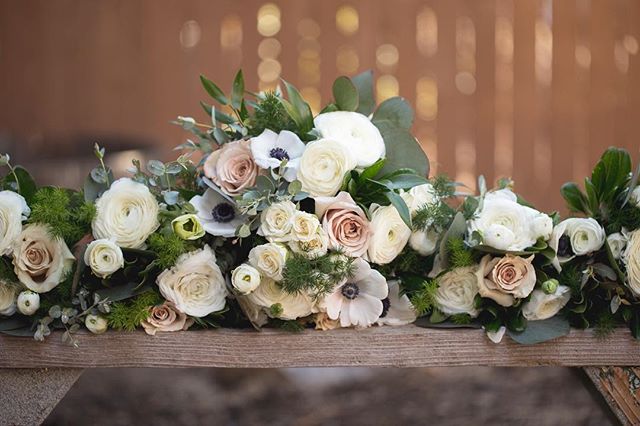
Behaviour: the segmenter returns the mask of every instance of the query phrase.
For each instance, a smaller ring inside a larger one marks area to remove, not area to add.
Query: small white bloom
[[[623,260],[626,266],[627,278],[628,282],[626,283],[635,296],[640,297],[640,229],[628,234],[628,243],[623,256]]]
[[[16,303],[17,303],[18,292],[16,286],[12,284],[0,280],[0,315],[7,316],[13,315],[16,311],[17,307]]]
[[[410,247],[421,255],[424,256],[428,256],[434,253],[436,249],[437,244],[439,237],[438,233],[431,229],[427,231],[421,230],[413,231],[410,237],[409,242]]]
[[[333,139],[321,139],[308,144],[304,153],[301,158],[298,174],[298,179],[302,184],[302,190],[309,193],[312,197],[323,196],[330,197],[335,195],[339,191],[346,173],[352,170],[356,167],[356,163],[350,149]]]
[[[30,215],[30,210],[24,198],[20,195],[12,191],[0,191],[0,256],[10,254],[13,246],[22,231],[22,223]]]
[[[309,241],[315,238],[321,228],[320,222],[317,216],[306,212],[298,211],[293,215],[292,236],[292,240],[297,241]]]
[[[320,227],[317,232],[313,237],[313,238],[307,241],[301,241],[293,240],[289,242],[289,246],[293,252],[305,255],[306,257],[311,259],[323,256],[327,253],[329,244],[329,238],[326,232]]]
[[[260,218],[260,226],[258,230],[258,234],[265,237],[269,242],[285,242],[291,240],[291,233],[293,225],[293,218],[297,211],[296,205],[290,201],[283,201],[271,205],[262,211]]]
[[[523,315],[526,319],[531,321],[548,319],[554,316],[567,304],[570,299],[571,293],[570,288],[566,286],[558,285],[554,293],[548,294],[541,290],[535,290],[532,292],[530,300],[524,305],[522,311]]]
[[[621,233],[615,233],[608,236],[607,239],[608,245],[612,253],[613,258],[617,260],[621,258],[626,246],[627,242],[627,238]]]
[[[108,325],[107,319],[100,315],[92,314],[88,314],[85,319],[85,325],[88,330],[94,334],[101,334],[107,331]]]
[[[84,256],[84,261],[86,265],[90,267],[93,273],[100,278],[106,278],[120,269],[124,267],[124,257],[121,249],[116,243],[111,240],[103,239],[92,241],[87,247]]]
[[[383,312],[377,322],[378,325],[400,326],[412,323],[417,319],[417,315],[413,305],[407,296],[408,295],[400,295],[400,287],[398,281],[394,280],[388,282],[389,289],[388,298],[383,300]]]
[[[475,306],[475,298],[478,293],[478,281],[476,275],[477,267],[468,267],[456,268],[446,273],[438,279],[438,287],[435,297],[435,301],[438,308],[444,313],[448,315],[467,314],[475,318],[479,313]]]
[[[357,163],[358,167],[367,167],[373,164],[378,160],[385,157],[385,144],[381,134],[377,127],[365,115],[355,112],[337,111],[318,115],[314,120],[315,127],[321,134],[323,138],[336,140],[352,153]]]
[[[287,160],[284,173],[284,178],[290,182],[295,181],[301,157],[305,149],[305,145],[295,133],[285,130],[282,131],[278,134],[266,128],[259,136],[251,138],[251,151],[255,161],[258,166],[264,169],[274,169],[278,168],[283,160]]]
[[[552,262],[557,271],[561,271],[561,264],[571,260],[576,256],[581,256],[590,254],[602,248],[606,239],[606,233],[600,224],[594,218],[569,218],[559,223],[554,229],[549,242],[549,247],[555,251],[556,255]],[[566,235],[567,239],[563,239]]]
[[[248,258],[251,265],[259,270],[264,275],[277,281],[282,281],[282,274],[288,253],[286,247],[281,244],[275,243],[268,243],[254,247],[250,252]]]
[[[24,315],[30,316],[36,313],[40,306],[40,297],[38,293],[31,291],[27,290],[22,292],[18,295],[17,302],[17,307],[19,312]]]
[[[429,183],[424,183],[426,184],[419,185],[412,188],[408,191],[401,194],[401,196],[407,205],[412,215],[421,208],[425,206],[439,201],[436,196],[433,186]]]
[[[372,263],[381,264],[385,264],[389,263],[395,259],[405,247],[411,235],[411,229],[404,222],[394,206],[390,205],[388,206],[379,206],[373,210],[370,225],[372,232],[368,250],[368,258]]]
[[[189,201],[197,211],[197,217],[205,231],[211,235],[229,238],[234,236],[238,227],[244,223],[244,217],[239,214],[234,203],[209,187],[202,196],[198,195],[195,196]]]
[[[159,226],[158,214],[159,206],[155,197],[149,190],[147,186],[127,178],[121,178],[113,183],[109,189],[96,201],[96,216],[92,223],[93,235],[95,239],[113,239],[121,247],[137,249],[143,247],[147,239]]]
[[[279,284],[270,278],[264,277],[258,288],[248,295],[243,298],[252,304],[257,306],[270,317],[274,316],[274,312],[271,308],[275,305],[279,305],[279,313],[276,318],[287,320],[292,320],[310,315],[316,311],[312,297],[302,292],[288,293],[281,288]]]
[[[257,269],[246,263],[239,266],[233,270],[231,280],[234,288],[244,295],[248,294],[255,290],[260,285],[261,275]]]

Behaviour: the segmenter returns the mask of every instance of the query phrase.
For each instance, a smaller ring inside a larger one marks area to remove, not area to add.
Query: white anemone
[[[300,159],[305,149],[305,145],[295,133],[285,130],[282,131],[278,134],[266,128],[259,136],[251,138],[251,151],[255,161],[258,166],[264,169],[273,169],[278,168],[283,160],[287,160],[284,173],[284,177],[287,181],[291,182],[296,179]]]
[[[224,197],[219,193],[209,187],[202,196],[198,195],[194,196],[190,201],[196,210],[198,218],[205,231],[211,235],[225,237],[229,238],[235,236],[236,229],[245,221],[239,213],[234,203],[229,199]]]

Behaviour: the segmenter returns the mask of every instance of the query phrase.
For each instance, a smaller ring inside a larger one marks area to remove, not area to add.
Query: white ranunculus
[[[40,297],[38,293],[29,290],[21,292],[18,296],[17,301],[17,308],[20,313],[27,316],[30,316],[36,313],[40,306]]]
[[[239,292],[244,295],[250,294],[253,291],[260,285],[261,279],[261,274],[257,269],[246,263],[239,266],[233,270],[231,280],[233,287]]]
[[[440,201],[437,198],[434,188],[430,183],[424,183],[426,184],[419,185],[412,188],[408,191],[402,193],[401,196],[407,205],[412,215],[418,210],[426,205]]]
[[[291,233],[293,225],[293,218],[297,211],[296,205],[290,201],[285,201],[272,204],[261,213],[260,220],[260,226],[258,230],[258,234],[265,237],[269,242],[285,242],[291,239]]]
[[[277,318],[285,320],[292,320],[310,315],[315,312],[313,298],[302,292],[288,293],[281,288],[279,284],[270,278],[264,277],[260,285],[250,294],[243,297],[249,302],[259,307],[269,316],[274,316],[274,310],[270,309],[275,305],[279,305]]]
[[[297,211],[294,215],[293,219],[292,234],[292,241],[309,241],[315,238],[321,228],[320,221],[316,215],[301,211]]]
[[[630,199],[639,209],[640,207],[640,186],[638,186],[632,191]]]
[[[552,219],[547,215],[529,207],[517,203],[517,196],[509,189],[497,190],[486,194],[482,206],[476,213],[476,217],[468,222],[468,237],[470,241],[475,231],[481,235],[483,244],[504,251],[518,252],[534,245],[540,237],[546,241],[550,237],[552,226]]]
[[[320,227],[317,232],[313,237],[313,238],[307,241],[301,241],[293,240],[289,242],[289,246],[293,252],[301,254],[310,259],[311,259],[323,256],[327,253],[329,244],[329,238],[326,232]]]
[[[607,236],[607,242],[613,256],[617,260],[621,258],[626,246],[627,242],[627,238],[621,233],[615,233]]]
[[[248,259],[250,264],[257,269],[264,275],[277,281],[282,281],[282,274],[288,253],[286,247],[277,243],[268,243],[254,247],[249,253]]]
[[[435,295],[435,302],[437,307],[444,313],[448,315],[467,314],[475,318],[479,313],[475,306],[475,298],[478,293],[478,283],[476,275],[477,267],[473,266],[453,269],[441,276],[438,280],[438,288]]]
[[[17,298],[18,294],[17,287],[14,285],[0,280],[0,315],[7,316],[11,316],[16,312],[17,306]]]
[[[368,257],[370,262],[378,264],[387,264],[394,260],[405,247],[411,235],[411,229],[404,222],[394,206],[391,205],[387,206],[379,206],[372,211],[370,226],[372,233],[368,250]]]
[[[321,139],[308,144],[304,153],[301,158],[298,174],[298,179],[302,184],[302,190],[309,193],[312,197],[323,196],[330,197],[336,195],[339,191],[346,173],[352,170],[357,166],[350,149],[333,139]]]
[[[291,182],[296,179],[300,159],[305,149],[305,145],[295,133],[285,130],[278,134],[266,128],[261,135],[251,138],[251,151],[257,165],[263,169],[274,169],[278,168],[283,160],[287,160],[283,176],[287,181]]]
[[[14,271],[19,281],[30,290],[39,293],[45,293],[56,287],[66,276],[71,269],[75,259],[64,241],[60,238],[50,236],[48,227],[38,224],[30,224],[25,227],[14,246],[13,259]]]
[[[203,317],[223,309],[226,302],[227,292],[225,280],[216,262],[215,254],[211,248],[205,245],[203,249],[184,254],[178,258],[175,266],[162,272],[156,280],[160,291],[166,300],[173,302],[178,310],[193,317]]]
[[[113,241],[107,239],[93,240],[87,247],[84,256],[84,261],[86,265],[90,267],[93,273],[100,278],[106,278],[120,269],[124,267],[124,257],[121,248]]]
[[[623,255],[623,259],[626,267],[628,286],[634,294],[635,296],[640,297],[640,229],[628,235],[629,240],[627,246]]]
[[[85,325],[88,330],[94,334],[101,334],[107,331],[108,327],[108,322],[106,318],[100,315],[92,314],[88,314],[85,319]]]
[[[94,239],[113,239],[120,247],[137,249],[144,247],[145,241],[159,226],[158,216],[159,210],[158,202],[147,186],[127,178],[121,178],[113,183],[110,188],[96,201],[96,215],[92,224]]]
[[[385,144],[381,134],[377,127],[365,115],[355,112],[337,111],[318,115],[314,120],[314,126],[321,133],[322,137],[335,140],[342,144],[345,148],[352,152],[358,167],[367,167],[373,164],[378,160],[385,157]]]
[[[561,264],[571,260],[576,256],[581,256],[590,254],[602,248],[606,239],[606,233],[600,224],[594,218],[570,218],[561,222],[554,227],[551,238],[549,242],[549,247],[555,251],[556,255],[552,262],[553,266],[559,271],[561,271]],[[569,247],[561,247],[561,240],[564,235],[568,236]]]
[[[411,248],[423,256],[429,256],[435,252],[439,236],[438,233],[433,230],[423,231],[425,230],[419,230],[417,231],[413,231],[409,240],[409,244]]]
[[[526,319],[531,321],[548,319],[556,315],[568,302],[571,296],[571,292],[569,287],[561,285],[557,287],[555,292],[551,294],[547,294],[542,290],[534,290],[528,302],[524,304],[522,311],[523,315]]]
[[[30,215],[30,210],[24,198],[20,195],[12,191],[0,191],[0,256],[10,254],[14,244],[18,238],[22,230],[22,223]]]

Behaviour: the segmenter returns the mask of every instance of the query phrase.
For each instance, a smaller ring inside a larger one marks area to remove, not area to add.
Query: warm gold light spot
[[[476,80],[474,76],[469,72],[458,72],[455,77],[455,83],[456,87],[462,94],[466,95],[470,95],[474,93],[476,89]]]
[[[297,31],[299,36],[303,37],[314,38],[318,38],[321,33],[321,29],[319,25],[313,19],[309,18],[304,18],[299,21],[297,25]]]
[[[196,47],[199,42],[201,38],[201,29],[198,23],[193,20],[189,20],[184,23],[179,33],[179,40],[181,45],[183,49],[188,50]]]
[[[281,71],[281,64],[277,60],[271,59],[264,59],[258,66],[258,75],[260,80],[264,82],[272,82],[276,80],[280,77]]]
[[[438,109],[438,88],[435,79],[427,77],[421,77],[416,84],[416,109],[418,117],[426,121],[430,121],[436,118]]]
[[[224,18],[221,24],[220,31],[220,44],[223,50],[230,50],[240,48],[242,43],[243,38],[242,23],[239,17],[235,15],[231,15]]]
[[[336,55],[336,62],[337,68],[340,73],[347,74],[353,74],[358,71],[359,65],[359,56],[357,51],[355,47],[351,46],[342,46],[338,48]]]
[[[392,72],[398,63],[399,59],[399,52],[396,46],[392,44],[381,44],[376,50],[376,63],[379,69],[388,72]]]
[[[321,95],[318,90],[314,87],[303,87],[300,92],[302,96],[308,103],[311,108],[313,114],[316,115],[320,111],[321,105]]]
[[[257,29],[260,34],[265,37],[271,37],[275,35],[280,31],[281,25],[281,18],[280,9],[273,3],[264,4],[259,10],[257,17]]]
[[[438,26],[437,17],[434,11],[429,7],[424,7],[422,11],[416,16],[416,42],[419,52],[428,57],[432,56],[437,52],[438,44]]]
[[[623,44],[625,48],[629,53],[629,54],[633,55],[637,54],[639,49],[639,45],[638,41],[634,36],[630,35],[625,35],[623,39]]]
[[[576,62],[580,67],[585,68],[589,68],[591,63],[591,53],[589,47],[581,44],[575,46],[575,56]]]
[[[390,75],[382,75],[377,79],[376,84],[376,94],[377,102],[379,103],[387,99],[399,95],[399,85],[398,81],[394,76]]]
[[[359,26],[359,16],[357,10],[351,6],[345,5],[339,8],[336,13],[336,26],[341,33],[348,36],[355,34],[358,30]]]
[[[258,50],[258,54],[261,59],[276,59],[279,55],[281,51],[281,43],[277,39],[271,38],[266,38],[259,43]]]

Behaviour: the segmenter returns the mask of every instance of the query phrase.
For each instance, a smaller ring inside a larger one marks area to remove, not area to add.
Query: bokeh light
[[[353,7],[348,5],[344,5],[337,9],[336,16],[336,26],[339,31],[344,35],[349,36],[353,35],[358,32],[359,26],[359,16],[357,10]]]
[[[277,35],[281,28],[281,16],[280,9],[274,3],[268,3],[259,8],[257,19],[257,29],[260,34],[265,37],[271,37]]]

